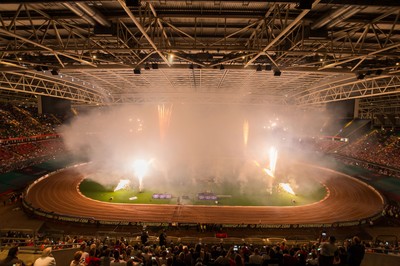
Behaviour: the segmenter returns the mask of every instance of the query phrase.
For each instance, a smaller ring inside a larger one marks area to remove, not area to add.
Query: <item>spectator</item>
[[[283,266],[297,266],[298,262],[299,262],[297,258],[293,255],[295,255],[295,253],[294,249],[290,249],[289,252],[286,248],[284,249],[283,250]]]
[[[111,250],[106,246],[104,246],[100,257],[101,262],[99,263],[103,266],[110,266],[111,260]]]
[[[143,229],[141,236],[141,241],[144,246],[148,241],[149,236],[147,231]]]
[[[253,253],[249,256],[249,264],[254,265],[261,265],[263,261],[263,257],[260,255],[259,250],[258,248],[255,248]]]
[[[85,263],[88,266],[100,266],[100,258],[97,257],[97,249],[95,248],[91,248],[89,252],[89,256],[86,258]]]
[[[234,254],[233,264],[231,261],[231,265],[234,266],[243,266],[245,265],[244,260],[242,256],[240,254],[236,253],[237,254]]]
[[[163,229],[159,237],[159,245],[160,247],[165,246],[166,246],[167,242],[167,238],[166,231],[167,230]]]
[[[217,257],[215,261],[215,264],[218,265],[225,266],[230,265],[230,261],[229,259],[232,247],[227,253],[226,250],[222,250],[220,256]]]
[[[19,249],[17,248],[19,247],[13,247],[9,249],[7,257],[2,261],[0,263],[1,266],[11,266],[19,264],[19,265],[24,266],[25,266],[25,263],[17,257]]]
[[[196,263],[198,260],[199,259],[203,260],[204,256],[204,252],[202,250],[202,245],[199,243],[197,243],[195,247],[195,249],[193,253],[192,254],[192,265],[196,264]]]
[[[347,262],[349,266],[360,266],[365,254],[365,248],[363,244],[361,244],[359,237],[355,236],[354,236],[351,244],[348,248],[347,253]]]
[[[336,242],[336,238],[334,236],[330,236],[328,239],[328,242],[322,242],[319,248],[320,249],[319,258],[319,266],[332,266],[333,264],[335,253],[337,251],[337,247],[335,243]]]
[[[119,266],[126,265],[126,261],[124,261],[121,257],[119,250],[114,250],[114,259],[110,264],[110,266]]]
[[[52,252],[52,248],[50,247],[46,247],[42,252],[41,257],[37,258],[34,263],[34,266],[55,266],[56,264],[55,258],[53,257]]]
[[[82,253],[84,252],[80,251],[77,251],[76,253],[75,251],[74,257],[70,264],[70,266],[85,266],[81,264],[80,263],[80,258],[82,257]]]
[[[180,252],[179,255],[176,256],[175,261],[173,261],[173,265],[176,266],[186,266],[184,259],[185,258],[185,254],[182,252]]]
[[[80,265],[86,265],[86,260],[89,256],[89,254],[90,253],[86,252],[86,242],[82,242],[80,246],[80,251],[81,249],[82,253],[80,261]]]

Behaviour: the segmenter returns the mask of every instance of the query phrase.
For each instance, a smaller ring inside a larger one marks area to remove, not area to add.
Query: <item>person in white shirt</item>
[[[52,248],[50,247],[43,249],[42,256],[35,260],[34,265],[35,266],[55,266],[56,264],[55,258],[53,256],[51,252],[52,252]]]
[[[323,242],[320,244],[319,251],[320,249],[319,258],[319,265],[322,266],[332,266],[333,264],[334,259],[335,255],[335,252],[337,252],[337,246],[335,245],[336,239],[333,235],[328,238],[328,242]]]
[[[254,249],[254,253],[249,256],[249,264],[256,265],[261,265],[263,262],[263,257],[259,254],[259,250],[260,249],[256,248]]]

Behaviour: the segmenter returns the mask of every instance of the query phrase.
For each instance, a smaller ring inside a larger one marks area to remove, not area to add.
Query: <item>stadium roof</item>
[[[215,0],[102,0],[96,1],[2,0],[0,4],[0,98],[9,101],[33,100],[35,95],[45,95],[73,100],[76,104],[183,103],[206,103],[297,106],[318,108],[329,102],[351,99],[360,99],[360,104],[366,108],[385,108],[389,100],[391,108],[397,108],[400,82],[400,1],[386,0],[375,1],[327,0],[246,1],[242,0],[219,1]]]

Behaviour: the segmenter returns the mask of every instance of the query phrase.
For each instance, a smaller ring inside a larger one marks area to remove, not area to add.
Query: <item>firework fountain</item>
[[[267,175],[267,183],[268,181],[267,189],[268,193],[272,194],[272,190],[274,181],[276,177],[276,167],[278,156],[278,152],[276,148],[272,146],[269,150],[269,168],[262,168],[263,172]],[[279,188],[283,189],[285,191],[290,194],[295,195],[295,193],[289,183],[279,183]],[[255,162],[258,167],[261,165],[257,162]]]
[[[130,180],[125,179],[121,179],[114,190],[114,192],[120,190],[124,189],[128,187],[130,183]]]
[[[139,183],[139,192],[142,192],[143,188],[143,178],[146,173],[147,173],[150,162],[143,160],[136,160],[133,165],[135,174],[137,176]]]

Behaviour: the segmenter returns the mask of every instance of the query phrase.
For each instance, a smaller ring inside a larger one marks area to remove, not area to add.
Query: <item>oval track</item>
[[[367,218],[380,212],[383,207],[383,199],[376,191],[367,185],[351,177],[326,169],[312,168],[318,177],[317,181],[325,184],[329,192],[325,199],[312,204],[300,206],[289,206],[279,207],[275,206],[255,207],[171,205],[157,205],[110,203],[93,200],[82,195],[78,188],[79,184],[89,173],[85,166],[79,166],[79,173],[77,168],[70,168],[50,176],[32,186],[25,198],[33,207],[60,214],[83,217],[89,217],[100,220],[143,222],[167,222],[190,223],[251,224],[293,224],[316,223],[333,223],[343,221],[354,221]]]

